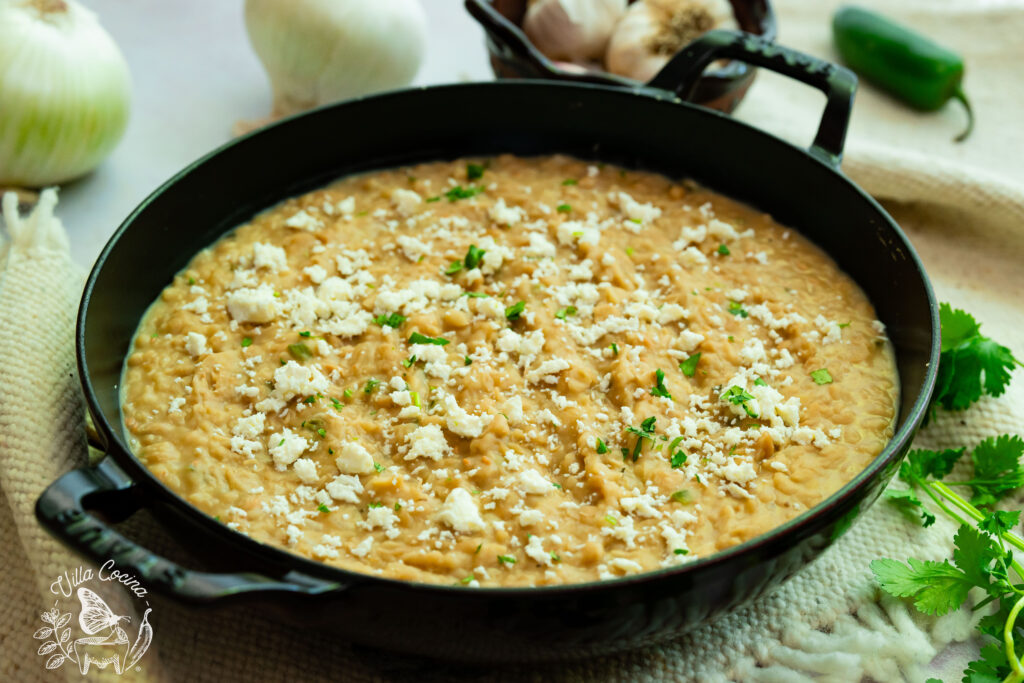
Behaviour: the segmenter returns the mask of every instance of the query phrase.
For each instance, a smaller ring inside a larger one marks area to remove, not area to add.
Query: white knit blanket
[[[163,602],[150,618],[155,640],[139,667],[118,679],[194,681],[261,680],[502,680],[859,681],[920,681],[936,673],[956,681],[972,646],[972,615],[967,609],[939,618],[923,618],[901,601],[881,597],[867,566],[876,557],[948,558],[954,525],[943,518],[927,531],[911,524],[885,504],[877,504],[821,558],[767,597],[674,641],[634,652],[569,664],[465,670],[458,667],[411,662],[350,647],[327,634],[283,626],[254,609],[236,608],[198,614]],[[967,56],[966,86],[979,118],[974,135],[960,146],[950,142],[965,120],[957,104],[932,115],[912,112],[866,86],[859,92],[844,168],[850,177],[882,200],[910,234],[933,278],[939,297],[976,314],[986,332],[1024,358],[1023,302],[1024,212],[1024,127],[1020,113],[1024,108],[1024,5],[1019,1],[914,0],[886,10]],[[0,681],[52,681],[60,674],[44,670],[32,632],[40,625],[39,612],[53,606],[49,584],[58,573],[82,563],[39,529],[31,508],[46,483],[86,460],[82,400],[74,367],[73,324],[83,276],[69,258],[64,230],[51,216],[56,196],[46,192],[31,219],[21,219],[9,201],[5,208],[8,239],[0,245],[0,542],[6,556],[0,590]],[[965,413],[945,414],[917,438],[917,447],[972,446],[987,435],[1024,432],[1024,373],[1019,372],[1005,397],[984,401]],[[762,72],[737,116],[804,144],[811,139],[822,100],[804,89]],[[777,1],[782,43],[832,59],[828,23],[836,2]],[[181,555],[181,548],[142,512],[127,524],[127,532],[158,552]]]

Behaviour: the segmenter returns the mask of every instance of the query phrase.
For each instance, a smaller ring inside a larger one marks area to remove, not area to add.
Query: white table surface
[[[268,114],[271,100],[269,82],[246,37],[240,0],[79,0],[92,9],[123,51],[133,76],[132,113],[127,131],[117,148],[93,173],[62,188],[59,213],[69,233],[73,258],[84,267],[90,267],[116,227],[147,195],[187,164],[231,139],[231,128],[238,119],[254,119]],[[487,61],[482,29],[465,11],[461,0],[423,0],[429,19],[427,52],[414,84],[429,84],[494,78]]]

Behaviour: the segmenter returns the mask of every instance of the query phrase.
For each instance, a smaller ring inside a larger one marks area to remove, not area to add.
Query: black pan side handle
[[[73,550],[100,565],[112,561],[116,569],[134,574],[146,589],[192,604],[209,604],[254,594],[320,595],[345,590],[346,585],[322,580],[292,571],[280,579],[253,573],[211,573],[191,570],[156,554],[122,535],[90,511],[110,509],[112,516],[126,516],[140,508],[134,482],[108,457],[95,467],[85,467],[68,472],[49,486],[37,500],[35,510],[38,520],[48,531]]]
[[[794,78],[823,92],[828,98],[817,133],[809,151],[813,156],[835,168],[840,164],[857,83],[856,76],[849,70],[830,62],[778,45],[753,34],[723,30],[712,30],[695,40],[678,53],[649,83],[648,87],[671,91],[685,101],[689,98],[705,68],[713,61],[719,59],[734,59]]]

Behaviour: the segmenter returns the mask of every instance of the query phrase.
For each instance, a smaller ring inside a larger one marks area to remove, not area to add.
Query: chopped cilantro
[[[572,211],[572,207],[566,203],[564,203],[557,206],[556,209],[558,212],[567,213]]]
[[[425,200],[426,203],[430,203],[440,201],[441,197],[439,196],[432,196],[434,197],[430,197]]]
[[[466,256],[464,258],[464,264],[465,268],[470,270],[479,267],[483,260],[486,253],[486,250],[479,249],[475,244],[471,244],[467,250]]]
[[[681,548],[677,548],[673,550],[673,553],[677,555],[686,555],[690,552],[689,551],[688,549]]]
[[[396,513],[402,509],[402,506],[400,502],[396,501],[394,504],[393,509]]]
[[[508,320],[513,321],[518,320],[525,309],[526,301],[521,300],[505,309],[505,316]]]
[[[833,378],[827,368],[811,371],[810,376],[815,383],[819,385],[826,385],[833,382]]]
[[[279,441],[278,446],[284,445],[283,444],[285,443],[285,439],[283,438]]]
[[[314,395],[310,395],[303,400],[303,403],[307,404],[311,404],[316,402],[318,396]]]
[[[474,555],[479,553],[481,551],[482,547],[482,543],[479,543],[474,552]]]
[[[330,400],[334,409],[338,410],[343,409],[344,405],[341,401],[334,397],[330,397]]]
[[[635,252],[634,248],[632,247],[626,247],[625,252],[628,256],[632,256]]]
[[[660,368],[656,370],[656,386],[650,390],[651,395],[665,398],[672,399],[672,395],[669,392],[665,384],[665,374]]]
[[[429,344],[441,346],[444,346],[450,343],[450,341],[439,337],[435,338],[424,335],[418,332],[413,332],[410,336],[408,340],[410,344]]]
[[[421,407],[420,402],[419,396],[418,392],[414,391],[410,391],[410,400],[412,405],[418,408]]]
[[[311,336],[311,332],[309,331],[302,331],[297,334],[301,337],[309,337]]]
[[[608,452],[608,447],[602,439],[596,437],[596,452],[599,454],[604,454]]]
[[[330,512],[330,508],[326,505],[322,503],[320,503],[317,508],[320,513],[328,513]]]
[[[766,382],[760,377],[756,377],[753,383],[754,383],[755,386],[768,386],[767,382]]]
[[[696,369],[701,357],[701,353],[699,352],[679,363],[679,368],[684,375],[688,377],[692,377],[695,375]]]
[[[467,291],[461,295],[471,298],[490,298],[489,294],[483,292]]]
[[[373,501],[368,504],[368,508],[372,509],[381,508],[385,505],[381,502]]]
[[[676,450],[670,457],[670,465],[672,469],[677,469],[683,466],[687,460],[687,454],[680,450]],[[669,449],[671,452],[672,448]]]
[[[613,343],[610,344],[610,349],[612,350],[613,354],[617,356],[619,352],[619,349],[617,344],[613,342]]]
[[[445,275],[452,275],[462,270],[464,264],[460,261],[452,261],[444,270]]]
[[[191,285],[195,285],[196,281],[194,277],[189,277],[188,280],[188,284]]]
[[[850,326],[852,324],[849,322],[845,322],[843,323],[839,323],[837,326],[840,328],[845,328]]]
[[[373,462],[373,466],[376,472],[380,473],[381,472],[385,469],[383,465],[377,462]]]
[[[561,184],[564,186],[577,185],[578,181],[575,179],[570,178],[570,179],[563,180]]]
[[[618,522],[616,518],[609,514],[604,517],[604,521],[610,526],[618,526]]]
[[[464,366],[468,366],[472,364],[474,362],[473,361],[468,355],[464,357]]]
[[[682,489],[674,492],[670,496],[672,500],[678,503],[683,504],[689,504],[692,500],[692,494],[686,489]]]
[[[467,178],[470,181],[479,179],[484,175],[485,167],[484,165],[473,163],[468,163],[466,172]]]
[[[560,557],[554,551],[550,551],[549,554],[551,558],[554,563],[560,563]]]
[[[365,394],[371,394],[377,386],[381,384],[380,380],[373,379],[369,379],[364,386],[363,390]]]
[[[497,560],[502,564],[515,564],[517,560],[513,557],[504,555],[498,555]]]
[[[733,300],[729,302],[728,310],[730,314],[746,319],[749,315],[748,311],[744,309],[741,302]]]
[[[291,344],[287,346],[288,350],[291,355],[298,360],[303,360],[312,358],[312,352],[305,344],[300,342],[301,343]]]
[[[737,385],[732,385],[726,392],[721,395],[721,399],[735,405],[740,405],[746,414],[752,418],[758,418],[758,416],[747,404],[755,397]]]
[[[374,318],[374,322],[378,325],[394,328],[398,328],[406,321],[406,317],[398,313],[391,313],[386,315],[384,314],[379,315]]]
[[[407,368],[409,368],[416,362],[417,358],[414,354],[408,358],[402,361],[402,365]]]
[[[346,388],[343,392],[344,397],[347,398],[351,398],[353,394],[352,390],[348,388]]]
[[[458,200],[472,198],[484,191],[484,187],[475,186],[471,185],[464,188],[460,185],[456,185],[444,193],[444,196],[448,198],[449,202],[454,202]]]
[[[241,347],[246,348],[244,347],[248,347],[252,345],[253,341],[251,337],[244,337],[241,342]]]
[[[630,426],[626,427],[626,431],[637,436],[637,441],[631,453],[625,448],[622,449],[625,458],[631,455],[633,463],[637,461],[641,453],[644,440],[649,438],[653,443],[656,417],[652,416],[643,420],[639,428]]]
[[[577,307],[570,305],[556,312],[555,317],[558,319],[565,320],[568,316],[577,314]]]
[[[726,244],[720,244],[717,249],[717,253],[724,256],[726,255],[730,255],[731,252],[729,248]]]

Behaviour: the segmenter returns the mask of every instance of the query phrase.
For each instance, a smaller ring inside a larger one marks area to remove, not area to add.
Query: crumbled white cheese
[[[554,489],[552,483],[536,470],[528,469],[519,473],[517,477],[520,490],[528,494],[545,494],[550,492]]]
[[[298,458],[293,465],[293,469],[296,473],[301,481],[306,484],[312,484],[318,480],[317,467],[316,462],[308,458]]]
[[[526,374],[526,379],[528,383],[535,383],[544,382],[550,384],[554,384],[558,382],[557,374],[571,367],[569,362],[560,358],[555,358],[543,361],[537,368],[530,371]]]
[[[449,430],[456,434],[469,438],[475,438],[479,436],[490,422],[492,418],[487,415],[474,416],[460,407],[454,397],[449,394],[444,397],[446,416],[446,424]]]
[[[481,516],[476,503],[471,494],[463,488],[454,488],[447,496],[438,515],[438,520],[446,524],[457,531],[464,532],[485,529],[485,524]]]
[[[489,211],[489,215],[492,220],[499,225],[511,227],[524,220],[526,216],[525,211],[518,207],[513,207],[507,206],[503,198],[499,198],[497,202],[490,207]]]
[[[312,445],[306,439],[285,427],[282,432],[273,434],[268,440],[268,449],[278,470],[283,471],[297,459],[304,452]]]
[[[286,251],[281,247],[260,242],[256,242],[253,246],[253,257],[252,259],[253,267],[259,269],[267,269],[273,272],[278,272],[288,270]]]
[[[553,561],[551,555],[543,547],[543,538],[536,535],[531,535],[524,550],[525,554],[539,564],[546,566],[551,566]]]
[[[419,427],[410,432],[407,439],[410,448],[405,457],[408,460],[423,457],[436,461],[450,453],[451,449],[444,436],[442,429],[437,424],[427,424]]]
[[[228,293],[226,297],[226,304],[228,312],[234,321],[241,322],[265,323],[274,320],[280,312],[279,300],[272,287],[265,283],[253,288],[241,288]]]
[[[372,456],[364,446],[355,441],[347,441],[339,447],[335,463],[341,473],[348,474],[364,474],[374,471],[374,461]]]
[[[343,474],[339,474],[330,482],[325,485],[325,489],[332,499],[336,500],[358,504],[360,501],[359,495],[364,490],[360,479],[356,476]]]
[[[422,199],[419,194],[414,191],[402,188],[397,188],[391,194],[392,203],[400,214],[407,216],[415,212],[422,203]]]
[[[208,354],[210,351],[207,345],[207,339],[203,334],[191,331],[186,334],[185,349],[193,357]]]
[[[304,210],[300,210],[285,221],[285,226],[310,231],[312,231],[322,227],[319,221]]]

